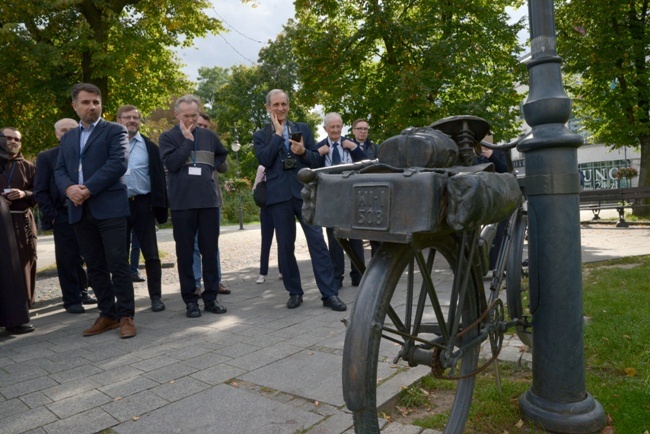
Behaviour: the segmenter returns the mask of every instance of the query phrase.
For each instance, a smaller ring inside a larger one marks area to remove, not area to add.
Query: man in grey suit
[[[130,213],[126,187],[123,177],[127,169],[128,136],[126,127],[101,119],[101,93],[98,87],[88,83],[79,83],[72,88],[72,105],[80,119],[80,126],[66,133],[61,139],[60,151],[55,169],[56,184],[69,201],[68,208],[69,222],[73,224],[82,254],[86,261],[90,281],[97,296],[100,316],[90,328],[83,331],[84,336],[96,335],[119,327],[121,338],[129,338],[137,335],[134,323],[134,291],[129,269],[126,249],[127,219]]]

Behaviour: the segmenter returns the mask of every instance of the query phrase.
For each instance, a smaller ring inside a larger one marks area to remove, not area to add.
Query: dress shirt
[[[342,141],[346,139],[342,136],[338,142],[332,141],[329,137],[327,138],[330,150],[325,162],[325,166],[332,166],[332,158],[333,152],[339,152],[340,160],[341,164],[349,164],[354,162],[350,154],[350,151],[342,146]],[[338,143],[338,145],[335,149],[334,143]]]
[[[91,124],[90,124],[88,128],[84,127],[83,123],[79,123],[80,131],[80,156],[79,160],[78,181],[79,185],[83,185],[84,180],[83,177],[82,163],[83,157],[82,157],[84,149],[88,139],[94,130],[94,129],[99,121],[99,119]]]
[[[149,157],[145,142],[139,132],[130,140],[129,147],[129,152],[128,169],[124,177],[127,187],[128,197],[132,197],[138,195],[147,194],[151,192],[151,182],[149,170]]]

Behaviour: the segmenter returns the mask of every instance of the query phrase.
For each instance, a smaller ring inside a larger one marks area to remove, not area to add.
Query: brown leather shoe
[[[116,321],[106,317],[101,316],[94,322],[93,326],[83,331],[83,336],[90,336],[100,334],[109,330],[119,327],[119,323]]]
[[[120,338],[129,338],[134,336],[137,334],[133,319],[130,317],[124,317],[120,319]]]
[[[220,283],[219,286],[218,290],[218,294],[231,294],[231,290],[225,287],[224,285]]]

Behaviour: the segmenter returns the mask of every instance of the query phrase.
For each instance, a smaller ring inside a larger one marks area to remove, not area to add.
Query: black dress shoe
[[[227,312],[227,308],[223,306],[215,300],[205,304],[204,309],[206,311],[208,311],[217,314],[222,314]]]
[[[85,305],[93,304],[97,304],[97,299],[93,296],[87,293],[82,293],[82,298],[81,300],[82,304],[87,304]]]
[[[82,304],[73,304],[65,308],[68,313],[77,314],[84,313],[85,311],[84,306],[83,308]]]
[[[155,312],[165,311],[165,306],[160,297],[153,297],[151,300],[152,311]]]
[[[186,311],[186,316],[190,318],[197,318],[201,316],[201,312],[197,303],[196,303],[191,302],[187,304]]]
[[[302,303],[303,300],[302,295],[291,295],[290,298],[287,303],[287,308],[291,309],[299,307]]]
[[[143,282],[146,280],[140,276],[139,273],[132,273],[131,276],[132,282]]]
[[[360,283],[360,280],[353,280],[351,283],[352,286],[354,287],[358,287]]]
[[[323,302],[323,306],[328,307],[335,311],[346,311],[347,307],[344,302],[341,301],[338,296],[332,296],[322,301]]]
[[[23,324],[18,326],[12,327],[6,327],[6,330],[11,334],[12,334],[16,335],[29,333],[34,331],[35,329],[33,325],[29,324]]]

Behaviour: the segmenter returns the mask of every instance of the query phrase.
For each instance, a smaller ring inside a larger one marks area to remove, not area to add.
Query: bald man
[[[64,307],[68,313],[85,313],[84,304],[96,304],[97,300],[88,293],[88,281],[76,237],[73,228],[69,223],[65,197],[60,192],[56,185],[54,177],[54,169],[58,156],[60,148],[57,146],[51,149],[39,153],[36,163],[36,171],[34,193],[36,200],[43,215],[42,226],[44,230],[53,229],[58,277],[61,289]],[[70,118],[62,118],[54,124],[56,138],[60,141],[65,133],[78,127],[78,122]]]

